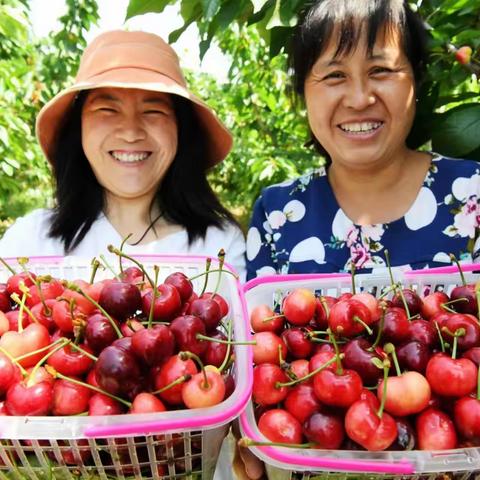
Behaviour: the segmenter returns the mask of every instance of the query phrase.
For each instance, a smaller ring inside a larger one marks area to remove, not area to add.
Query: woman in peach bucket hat
[[[131,234],[123,248],[127,254],[197,254],[215,256],[222,247],[226,252],[226,261],[244,275],[244,238],[232,215],[222,206],[209,185],[206,176],[207,170],[224,159],[232,147],[232,136],[215,114],[204,102],[189,91],[174,50],[157,35],[145,32],[116,30],[102,33],[85,48],[74,84],[60,92],[41,109],[36,122],[37,139],[52,168],[56,189],[56,201],[53,209],[38,209],[19,219],[9,228],[0,242],[0,257],[59,255],[90,257],[104,253],[108,244],[118,245]]]

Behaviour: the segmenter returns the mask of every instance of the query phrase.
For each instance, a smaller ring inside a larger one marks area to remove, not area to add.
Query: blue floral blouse
[[[480,164],[475,161],[448,158],[433,154],[431,165],[415,201],[403,217],[390,223],[361,226],[354,224],[339,207],[327,178],[326,168],[322,167],[293,181],[288,181],[265,188],[256,202],[251,224],[247,236],[247,279],[269,274],[339,272],[350,272],[352,261],[356,268],[364,273],[377,269],[385,269],[385,248],[389,251],[392,265],[415,269],[442,266],[452,263],[448,254],[453,253],[463,262],[479,261],[480,249]]]

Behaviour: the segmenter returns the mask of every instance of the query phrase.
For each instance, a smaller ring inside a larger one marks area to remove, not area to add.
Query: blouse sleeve
[[[263,195],[257,199],[254,206],[253,213],[247,236],[246,252],[247,262],[247,281],[258,276],[272,275],[277,273],[277,263],[275,259],[275,246],[273,240],[272,231],[269,225],[267,215],[263,203]]]

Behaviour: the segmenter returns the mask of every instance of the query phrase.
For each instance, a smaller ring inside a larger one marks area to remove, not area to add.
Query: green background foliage
[[[162,12],[168,5],[179,4],[184,24],[169,35],[172,43],[194,22],[201,35],[200,50],[202,57],[214,41],[231,61],[226,81],[220,81],[205,73],[187,72],[188,81],[192,88],[214,108],[232,131],[235,139],[234,149],[227,159],[210,173],[210,180],[224,203],[237,214],[243,225],[247,224],[253,202],[263,186],[297,176],[317,166],[322,160],[306,144],[310,138],[303,105],[293,103],[287,92],[289,81],[286,71],[285,48],[300,11],[307,4],[307,0],[130,0],[125,18],[149,12]],[[70,81],[76,70],[85,42],[85,34],[98,19],[96,0],[66,0],[67,12],[60,20],[61,28],[42,39],[34,38],[29,18],[29,0],[0,0],[0,176],[0,231],[15,218],[34,208],[51,204],[52,187],[47,163],[36,144],[34,133],[35,118],[39,108]],[[412,146],[434,150],[447,155],[480,159],[480,63],[480,0],[417,0],[409,3],[419,11],[429,26],[432,55],[425,82],[419,94],[417,117],[409,142]],[[470,64],[462,65],[455,61],[454,50],[463,45],[469,45],[475,50]]]

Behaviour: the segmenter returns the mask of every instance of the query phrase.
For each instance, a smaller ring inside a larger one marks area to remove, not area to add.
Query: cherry
[[[79,307],[75,305],[75,302],[71,303],[65,300],[59,300],[53,305],[52,310],[52,318],[57,327],[64,332],[73,332],[75,324],[79,322],[83,322],[85,318],[85,314],[83,312]]]
[[[426,377],[431,387],[432,391],[440,395],[458,397],[466,396],[474,390],[477,384],[477,368],[475,364],[467,358],[454,359],[443,353],[437,353],[431,357],[427,365],[426,372]]]
[[[332,305],[336,303],[337,299],[331,296],[326,295],[322,296],[316,297],[316,312],[314,317],[311,322],[311,325],[315,328],[326,330],[328,327],[328,319]]]
[[[291,356],[298,359],[311,357],[310,356],[313,350],[313,344],[307,335],[308,331],[304,328],[300,327],[293,327],[282,331],[281,337],[286,345],[287,349]]]
[[[253,352],[253,360],[256,365],[264,363],[271,363],[280,364],[280,354],[283,360],[287,355],[287,347],[284,340],[273,332],[266,331],[257,333],[252,336],[252,339],[255,343],[252,348]]]
[[[70,415],[76,415],[84,412],[88,410],[89,401],[92,393],[92,390],[82,385],[77,384],[64,379],[57,379],[53,386],[53,392],[52,413],[59,416]]]
[[[300,444],[302,441],[302,427],[299,421],[292,415],[288,412],[282,409],[272,409],[264,413],[260,418],[258,422],[258,427],[261,433],[272,442],[276,442],[292,444]]]
[[[284,408],[290,413],[302,424],[314,413],[321,411],[321,404],[314,392],[313,386],[309,384],[300,383],[289,390],[284,401]]]
[[[455,58],[459,63],[463,65],[467,65],[470,63],[472,54],[472,48],[469,46],[463,46],[461,47],[455,51]]]
[[[221,315],[222,318],[226,316],[228,314],[229,310],[229,306],[225,299],[220,295],[217,293],[210,292],[206,292],[201,295],[200,299],[208,299],[210,298],[214,300],[218,305],[220,309]]]
[[[314,295],[310,290],[303,288],[299,288],[292,291],[284,298],[282,307],[283,313],[288,321],[292,324],[298,326],[305,326],[310,322],[316,311],[316,300]]]
[[[278,365],[270,363],[262,363],[262,364],[255,366],[253,370],[253,384],[252,397],[256,403],[263,406],[276,404],[284,400],[288,392],[287,386],[277,386],[277,383],[285,383],[289,381],[288,377],[282,369]]]
[[[19,322],[19,318],[20,312],[19,310],[12,310],[14,311],[9,311],[4,314],[7,319],[8,323],[8,330],[15,331],[19,331],[19,323],[21,323],[21,329],[25,329],[29,325],[31,320],[26,311],[23,311],[21,317],[21,322]]]
[[[113,395],[120,395],[124,394],[132,399],[141,387],[141,373],[140,368],[134,355],[127,350],[112,345],[107,347],[101,352],[95,365],[95,371],[96,379],[100,388]]]
[[[213,342],[207,342],[207,348],[202,357],[205,363],[216,367],[220,367],[223,363],[227,354],[228,345],[224,343],[217,342],[211,341]],[[228,339],[219,329],[213,333],[209,336],[213,339],[217,339],[225,341]]]
[[[5,407],[9,415],[20,416],[37,416],[48,415],[51,410],[53,402],[53,387],[51,382],[44,381],[32,384],[28,382],[21,381],[11,385],[6,394]]]
[[[431,356],[431,352],[429,348],[426,344],[415,341],[411,341],[398,347],[396,351],[398,360],[400,365],[403,369],[416,371],[423,374],[425,371],[429,360]]]
[[[139,267],[135,266],[130,266],[122,271],[119,276],[122,281],[130,283],[137,285],[144,283],[144,275],[142,271]]]
[[[277,315],[268,305],[264,304],[260,304],[253,308],[250,317],[250,321],[252,330],[257,333],[259,332],[270,331],[279,334],[283,330],[284,324],[284,317],[281,315]]]
[[[121,323],[120,328],[121,333],[126,337],[131,337],[137,331],[145,328],[142,324],[142,323],[137,320],[132,318],[128,318],[125,322]]]
[[[174,319],[170,326],[171,331],[175,337],[175,341],[179,349],[183,351],[188,351],[201,356],[206,351],[208,342],[197,338],[197,335],[204,335],[206,334],[204,322],[199,317],[192,315],[183,315]]]
[[[57,301],[56,299],[47,299],[44,303],[40,302],[35,305],[31,308],[31,312],[38,322],[46,327],[51,334],[57,327],[53,320],[52,315],[53,307]]]
[[[188,301],[193,292],[193,287],[192,283],[184,273],[180,272],[174,272],[166,277],[164,281],[165,284],[169,284],[174,286],[177,290],[180,295],[182,302]]]
[[[19,368],[4,354],[0,352],[0,396],[3,396],[12,384],[18,382],[22,379],[22,375]]]
[[[320,412],[316,412],[307,419],[303,425],[303,432],[306,438],[311,442],[315,444],[314,448],[331,449],[338,449],[343,441],[345,434],[342,417],[331,413]]]
[[[317,397],[321,402],[331,406],[348,407],[356,401],[360,396],[363,386],[361,377],[355,370],[343,369],[339,372],[327,368],[321,371],[314,376],[313,383],[314,390]]]
[[[460,434],[467,439],[474,440],[477,442],[480,440],[480,401],[478,398],[471,396],[467,396],[459,399],[455,402],[454,409],[454,422],[457,429]]]
[[[10,311],[11,307],[10,295],[7,289],[7,285],[4,283],[0,283],[0,311],[5,312]]]
[[[418,413],[426,408],[431,398],[431,390],[426,378],[418,372],[410,371],[397,376],[388,377],[386,384],[386,391],[385,410],[395,416],[406,416]],[[377,395],[380,401],[382,400],[384,388],[384,383],[382,379],[378,384]]]
[[[436,314],[441,313],[445,313],[444,304],[448,303],[450,300],[448,296],[445,292],[440,291],[436,291],[428,295],[423,298],[423,302],[421,310],[421,316],[427,320],[431,318]]]
[[[141,306],[141,295],[138,287],[128,282],[116,281],[112,281],[103,286],[98,303],[112,316],[119,319],[124,319],[134,314]]]
[[[376,352],[371,350],[371,344],[367,339],[359,337],[348,341],[343,350],[344,356],[343,365],[348,369],[355,370],[360,376],[363,382],[369,385],[376,384],[382,373],[372,362],[372,358],[379,358]]]
[[[310,373],[310,362],[305,359],[297,359],[290,362],[289,370],[296,378],[300,379],[304,377]],[[304,381],[304,384],[312,384],[312,379],[308,379]]]
[[[123,413],[124,409],[123,405],[119,402],[106,395],[99,393],[94,393],[90,398],[88,404],[88,408],[89,416],[106,415],[115,415]]]
[[[452,291],[450,295],[451,301],[457,301],[453,304],[457,312],[475,315],[478,313],[478,307],[475,289],[475,284],[469,284],[467,285],[462,285],[455,287]]]
[[[392,300],[392,304],[394,307],[405,308],[404,299],[407,305],[410,318],[416,315],[420,314],[422,307],[422,300],[416,292],[412,290],[407,288],[401,290],[402,294],[398,293],[393,296]]]
[[[18,294],[21,298],[23,294],[22,290],[20,287],[21,284],[28,288],[34,285],[34,280],[36,279],[36,275],[31,272],[19,272],[21,273],[11,275],[7,280],[6,284],[6,288],[9,295],[11,295],[14,293]]]
[[[462,357],[470,359],[473,362],[479,367],[480,365],[480,346],[476,346],[478,347],[473,347],[464,352],[463,353]]]
[[[367,307],[370,312],[371,318],[371,323],[377,322],[381,318],[382,314],[382,309],[380,306],[379,302],[371,293],[365,292],[356,293],[350,297],[350,299],[359,301]]]
[[[347,337],[351,337],[365,331],[371,322],[371,313],[367,306],[363,303],[352,298],[341,301],[339,301],[332,306],[328,322],[331,330],[336,334]]]
[[[162,412],[167,410],[163,402],[154,395],[150,393],[146,392],[142,392],[136,395],[132,403],[132,407],[130,409],[130,413],[147,413]]]
[[[191,301],[188,311],[190,315],[194,315],[201,319],[205,325],[206,332],[210,332],[216,329],[218,326],[222,317],[221,310],[219,304],[212,298],[199,298]]]
[[[47,359],[47,364],[53,367],[58,372],[64,375],[71,376],[81,376],[92,368],[94,361],[91,349],[85,345],[79,345],[81,350],[70,344],[68,344],[54,353]]]
[[[437,344],[438,340],[438,333],[432,323],[422,319],[414,320],[410,322],[408,334],[406,341],[417,341],[426,345],[430,348]]]
[[[26,301],[26,306],[32,307],[37,304],[50,299],[55,299],[63,294],[64,288],[60,281],[53,279],[46,282],[42,281],[29,287],[27,296]]]
[[[415,449],[416,441],[416,433],[410,422],[405,418],[396,418],[395,420],[397,427],[398,434],[396,439],[388,449],[389,450],[411,450]]]
[[[410,322],[407,317],[405,310],[398,307],[389,307],[385,313],[382,334],[382,339],[386,341],[391,341],[395,343],[402,343],[409,335]]]
[[[416,427],[418,439],[418,447],[422,450],[433,450],[452,449],[457,446],[457,437],[453,423],[449,416],[443,412],[435,408],[429,407],[418,415],[416,421]]]
[[[203,408],[215,405],[223,401],[225,394],[225,384],[222,375],[215,369],[206,369],[194,375],[184,385],[181,392],[183,403],[189,408]]]
[[[464,334],[459,336],[457,345],[459,350],[467,350],[473,347],[480,345],[480,326],[477,318],[469,314],[454,314],[445,321],[441,329],[444,338],[451,337],[457,330],[464,329]]]
[[[105,348],[113,343],[118,337],[117,333],[109,319],[103,314],[99,312],[95,312],[87,318],[86,328],[84,333],[85,339],[90,348],[97,354],[101,352]]]
[[[181,297],[177,289],[173,285],[162,283],[157,288],[157,294],[153,300],[153,290],[149,290],[144,293],[142,297],[142,310],[145,316],[149,318],[152,302],[153,304],[153,321],[169,320],[175,316],[180,311],[181,305]]]
[[[136,356],[142,360],[149,366],[160,364],[167,358],[173,355],[175,347],[175,338],[170,328],[165,325],[160,324],[146,329],[140,329],[132,335],[132,349]]]

